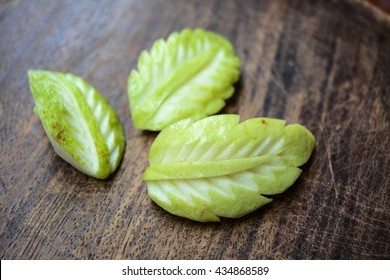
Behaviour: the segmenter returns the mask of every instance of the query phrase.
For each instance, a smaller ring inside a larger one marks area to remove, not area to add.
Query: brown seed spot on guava
[[[61,124],[59,123],[54,123],[53,128],[53,137],[58,144],[63,144],[65,141],[65,130]]]
[[[269,124],[268,123],[266,120],[262,119],[261,118],[261,123],[265,125]]]

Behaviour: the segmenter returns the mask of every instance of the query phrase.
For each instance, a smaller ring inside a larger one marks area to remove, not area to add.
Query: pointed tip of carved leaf
[[[75,75],[41,70],[28,70],[28,78],[35,105],[34,110],[38,115],[52,145],[58,155],[82,172],[96,178],[103,179],[108,177],[118,166],[123,156],[125,144],[125,137],[123,128],[114,110],[98,91],[82,79]]]
[[[220,217],[237,218],[247,214],[272,201],[263,195],[272,195],[284,192],[287,188],[291,186],[300,175],[301,171],[298,167],[304,164],[310,157],[315,145],[315,140],[310,131],[298,124],[286,125],[284,120],[265,118],[258,118],[250,119],[239,123],[239,115],[216,115],[194,122],[188,119],[180,121],[164,129],[157,137],[151,147],[149,158],[150,165],[146,170],[142,178],[146,181],[149,197],[167,211],[173,214],[202,222],[219,221]]]
[[[137,70],[131,72],[128,82],[128,93],[132,118],[136,128],[150,130],[159,131],[173,123],[186,118],[197,120],[216,113],[224,107],[226,99],[231,97],[234,91],[233,84],[239,79],[239,59],[234,53],[234,49],[231,43],[219,34],[199,29],[192,30],[184,29],[184,31],[172,33],[167,40],[160,39],[155,42],[149,52],[143,51],[139,57]]]

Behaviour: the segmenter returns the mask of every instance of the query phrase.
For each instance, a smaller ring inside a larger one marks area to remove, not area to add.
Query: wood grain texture
[[[4,1],[0,8],[0,259],[390,259],[390,17],[366,2],[349,0],[341,1],[221,1],[135,0],[131,1]],[[299,122],[312,131],[317,140],[316,150],[297,182],[283,194],[276,196],[274,202],[238,220],[224,219],[219,223],[201,224],[171,215],[160,208],[149,199],[141,176],[146,167],[149,148],[157,134],[134,130],[130,115],[127,96],[127,79],[131,69],[136,67],[138,55],[144,49],[149,49],[155,40],[186,27],[200,27],[220,33],[232,42],[242,63],[242,74],[234,95],[222,112],[240,114],[242,119],[264,116],[286,119],[290,123]],[[26,76],[27,69],[43,69],[75,73],[95,86],[109,101],[117,112],[125,128],[127,144],[123,161],[118,171],[107,180],[99,181],[82,174],[58,157],[50,145],[38,118],[32,111],[33,103]]]

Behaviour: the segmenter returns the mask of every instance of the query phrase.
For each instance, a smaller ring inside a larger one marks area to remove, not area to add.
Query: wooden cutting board
[[[365,2],[349,0],[339,1],[216,1],[135,0],[131,1],[1,1],[0,18],[0,259],[390,259],[390,18],[385,13]],[[133,127],[127,97],[127,77],[136,66],[139,53],[151,47],[154,41],[187,27],[192,28],[201,27],[221,34],[232,42],[241,61],[241,77],[234,96],[221,113],[239,113],[243,119],[263,116],[286,119],[288,123],[301,123],[313,132],[317,140],[316,149],[297,182],[283,194],[274,197],[274,202],[240,219],[224,219],[219,223],[202,224],[174,216],[161,209],[149,199],[141,176],[146,167],[149,148],[157,134],[140,131]],[[80,173],[55,154],[33,109],[33,103],[26,76],[27,69],[42,69],[75,73],[96,87],[110,102],[119,115],[126,132],[126,149],[123,161],[116,173],[107,180],[97,180]]]

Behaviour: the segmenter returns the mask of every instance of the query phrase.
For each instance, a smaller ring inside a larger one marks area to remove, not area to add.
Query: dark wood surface
[[[390,20],[388,15],[365,2],[348,0],[342,1],[174,1],[0,1],[0,219],[0,259],[390,259]],[[221,113],[239,113],[242,119],[263,116],[287,119],[288,123],[299,122],[312,131],[317,140],[316,149],[298,181],[283,194],[276,196],[274,202],[240,219],[224,219],[219,223],[201,224],[171,215],[157,206],[149,199],[141,176],[146,167],[149,148],[157,134],[138,131],[133,127],[128,106],[127,79],[131,69],[135,68],[139,52],[152,46],[153,41],[186,27],[200,27],[220,33],[232,42],[242,63],[242,74],[234,95]],[[33,103],[26,76],[27,69],[43,69],[75,73],[94,85],[110,102],[119,115],[125,129],[127,144],[123,161],[118,171],[106,180],[100,181],[79,173],[55,154],[33,109]]]

